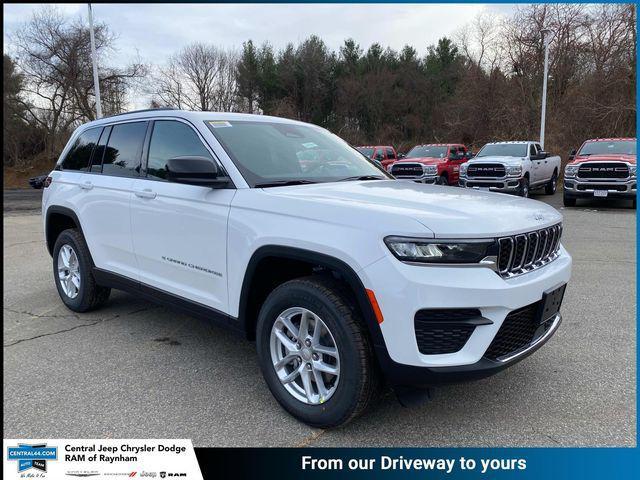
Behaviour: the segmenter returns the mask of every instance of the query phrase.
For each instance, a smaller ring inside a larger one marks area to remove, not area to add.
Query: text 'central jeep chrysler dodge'
[[[77,128],[44,186],[43,213],[47,247],[53,258],[53,276],[62,301],[73,311],[84,312],[106,303],[112,287],[164,303],[231,328],[256,341],[258,359],[268,388],[287,411],[312,426],[327,427],[343,424],[363,411],[385,381],[399,392],[415,386],[430,386],[485,377],[516,363],[546,342],[561,324],[559,309],[571,269],[571,258],[561,244],[562,217],[554,208],[529,199],[456,188],[397,181],[332,133],[316,126],[273,117],[223,113],[158,110],[129,113],[92,122]]]

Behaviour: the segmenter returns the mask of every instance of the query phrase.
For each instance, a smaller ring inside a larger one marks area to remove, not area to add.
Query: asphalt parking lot
[[[52,279],[51,260],[44,245],[38,204],[40,191],[4,192],[4,438],[191,438],[196,446],[634,446],[636,435],[636,216],[624,203],[609,205],[601,202],[562,210],[565,218],[563,243],[574,257],[573,279],[567,290],[562,311],[565,320],[553,339],[534,355],[494,377],[474,383],[440,388],[432,402],[410,409],[402,408],[389,392],[362,417],[340,429],[326,431],[309,428],[286,414],[269,393],[258,368],[254,345],[222,329],[116,291],[105,308],[82,316],[67,310],[59,299]],[[561,195],[534,197],[561,209]]]

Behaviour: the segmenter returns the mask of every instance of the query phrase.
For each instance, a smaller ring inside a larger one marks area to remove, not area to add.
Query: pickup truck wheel
[[[378,390],[379,378],[371,346],[358,311],[342,293],[345,288],[331,278],[317,277],[307,277],[287,282],[276,288],[264,303],[259,314],[256,336],[259,362],[265,380],[272,393],[285,410],[303,422],[313,427],[324,428],[336,427],[350,421],[366,409]]]
[[[570,197],[565,194],[564,196],[563,194],[563,205],[566,207],[575,207],[576,205],[576,198],[572,197]]]
[[[523,177],[521,181],[520,188],[518,193],[520,197],[528,198],[529,196],[529,180],[527,177]]]
[[[442,175],[440,175],[436,180],[436,184],[439,185],[445,186],[448,185],[448,181],[446,176]]]
[[[109,299],[110,289],[97,285],[92,273],[92,261],[84,237],[77,229],[66,229],[58,237],[53,248],[53,270],[56,287],[63,302],[70,310],[77,312],[85,312],[99,307]]]
[[[554,172],[552,177],[545,187],[545,192],[547,195],[551,195],[555,194],[557,187],[557,173]]]

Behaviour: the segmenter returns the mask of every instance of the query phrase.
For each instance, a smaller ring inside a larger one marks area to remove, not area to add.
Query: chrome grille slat
[[[503,277],[508,278],[535,270],[557,258],[562,234],[562,224],[557,224],[552,226],[534,231],[501,238],[498,239],[498,273]]]

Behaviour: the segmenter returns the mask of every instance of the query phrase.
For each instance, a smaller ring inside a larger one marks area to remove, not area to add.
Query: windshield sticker
[[[304,143],[301,145],[308,149],[314,148],[318,147],[318,145],[312,142],[306,142],[308,143]]]
[[[219,128],[232,127],[232,125],[230,122],[226,121],[209,121],[208,123],[214,128]]]

